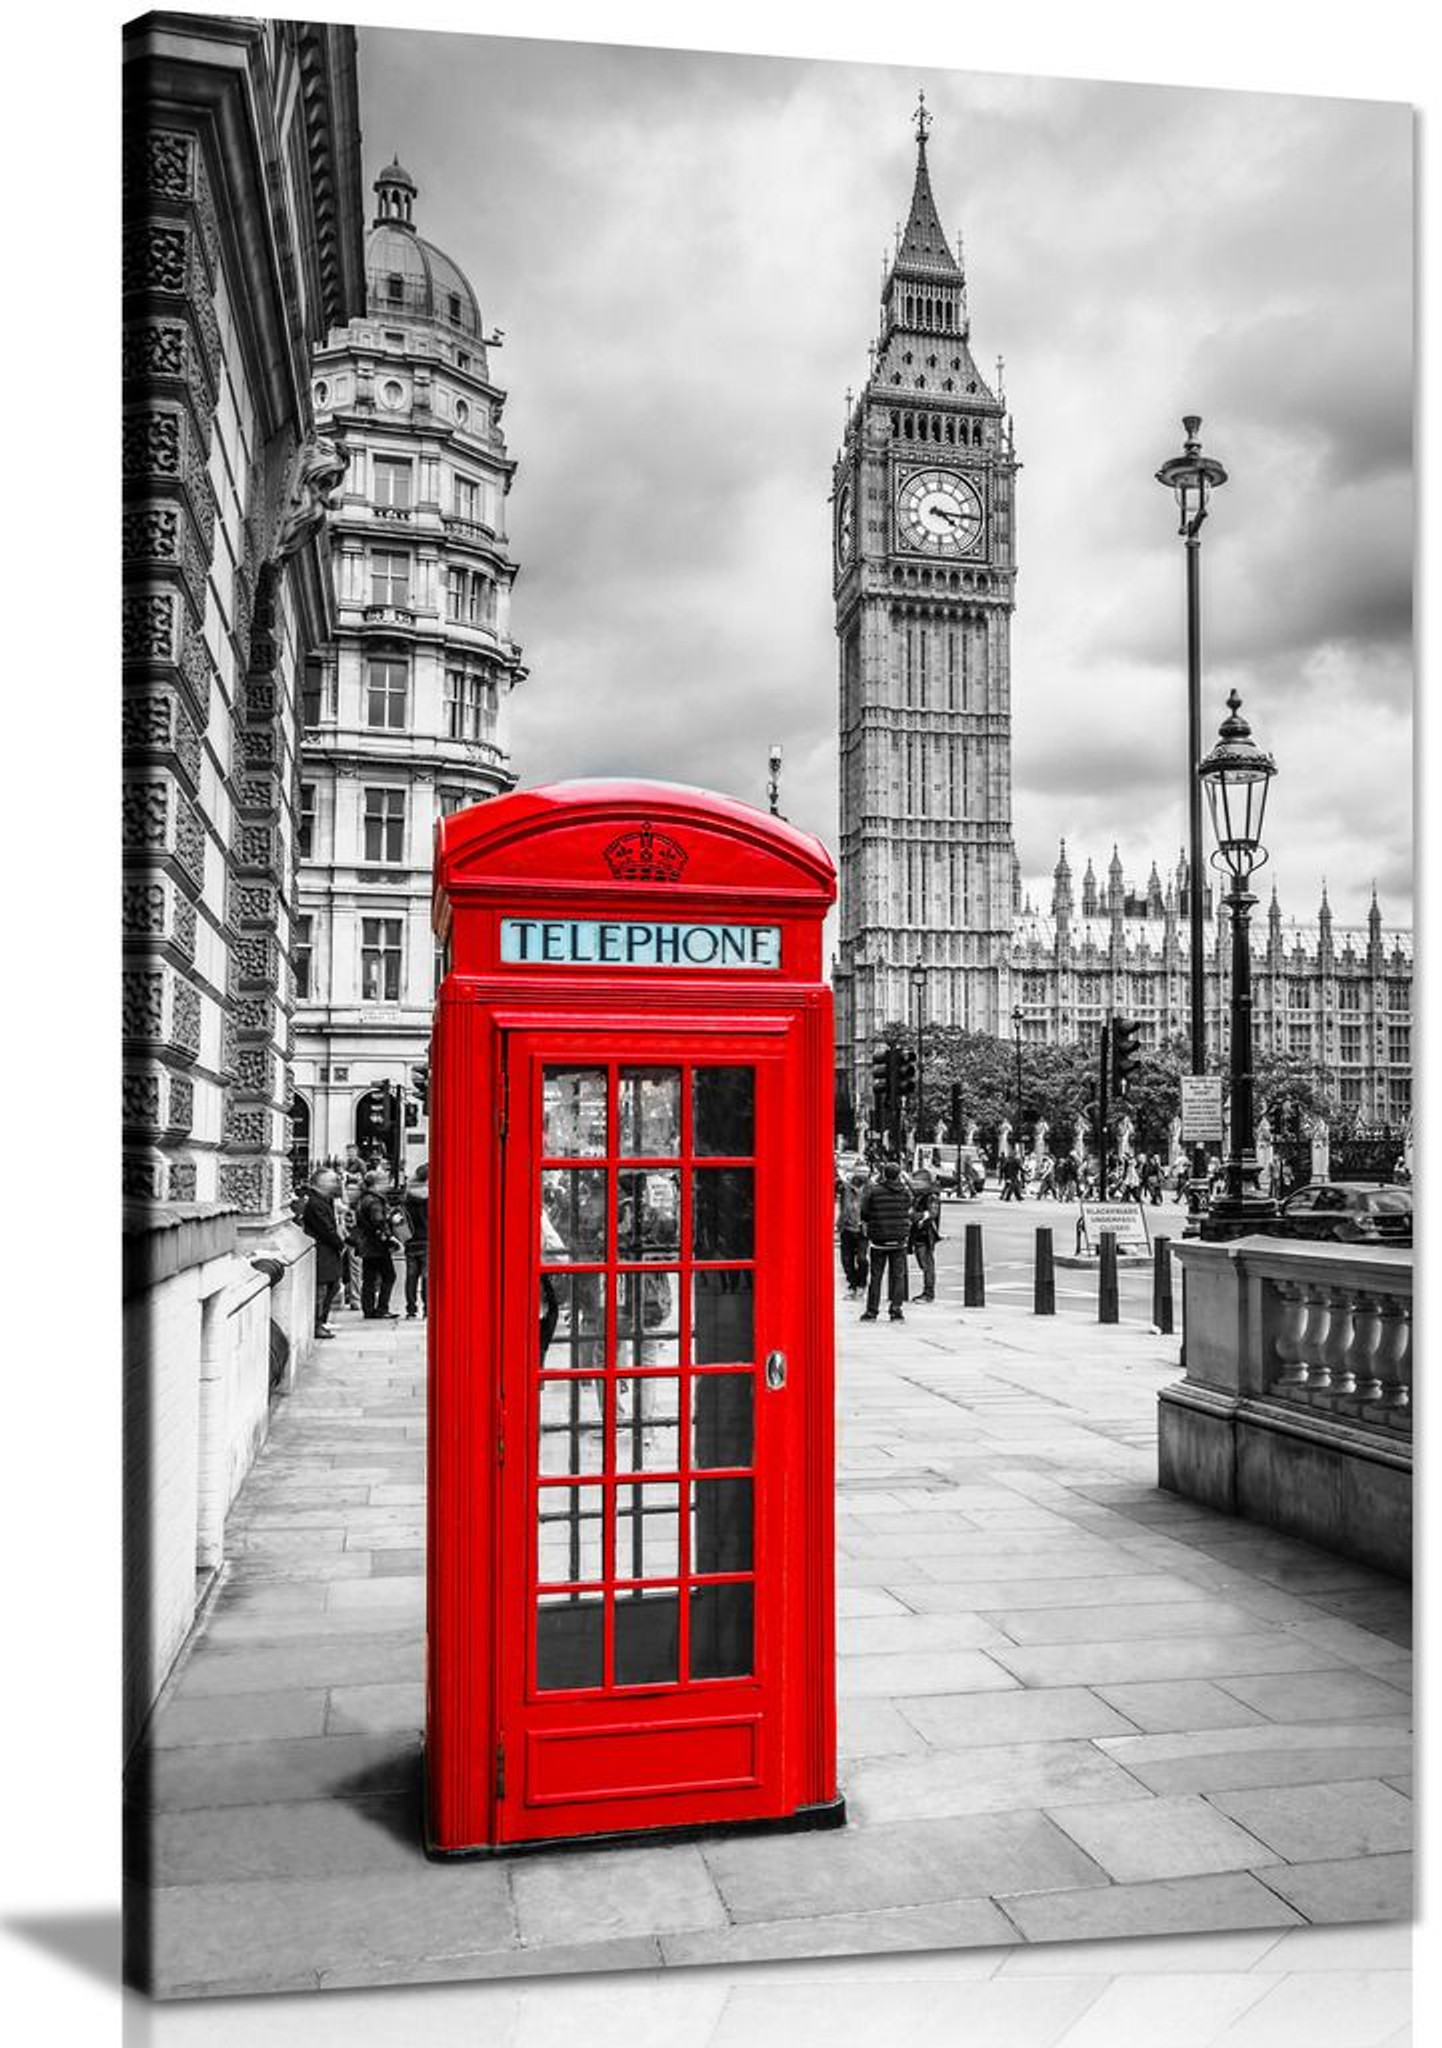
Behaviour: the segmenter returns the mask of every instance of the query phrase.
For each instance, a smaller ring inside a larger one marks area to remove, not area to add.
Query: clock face
[[[838,565],[843,566],[851,559],[854,527],[853,495],[851,485],[847,483],[842,485],[837,494],[836,507],[836,552]]]
[[[943,469],[914,472],[903,480],[897,493],[897,521],[899,542],[912,551],[939,557],[956,557],[974,552],[984,528],[984,509],[978,487],[966,477]]]

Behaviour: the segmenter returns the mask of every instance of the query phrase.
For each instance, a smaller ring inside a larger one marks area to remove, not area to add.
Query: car
[[[1312,1183],[1282,1200],[1272,1234],[1322,1241],[1411,1246],[1413,1234],[1413,1202],[1411,1190],[1389,1184]]]

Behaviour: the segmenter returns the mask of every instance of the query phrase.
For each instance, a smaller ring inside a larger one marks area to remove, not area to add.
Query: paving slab
[[[370,1797],[411,1792],[417,1781],[418,1741],[390,1735],[337,1734],[306,1738],[176,1747],[153,1751],[133,1776],[127,1792],[132,1806],[159,1812],[226,1808],[271,1800],[331,1800],[351,1789]]]
[[[425,1689],[423,1681],[411,1682],[335,1688],[329,1692],[325,1729],[327,1736],[354,1733],[379,1735],[411,1732],[419,1740],[425,1721]]]
[[[1021,1744],[1042,1743],[1064,1738],[1121,1735],[1131,1732],[1136,1724],[1090,1690],[1079,1686],[1013,1692],[908,1696],[895,1702],[901,1716],[930,1744],[943,1749],[972,1750],[999,1743]]]
[[[697,1844],[680,1844],[665,1848],[628,1848],[621,1850],[519,1860],[512,1867],[513,1897],[520,1939],[529,1948],[559,1943],[722,1927],[728,1919],[711,1872]]]
[[[1085,1740],[1001,1744],[957,1750],[933,1750],[918,1758],[867,1760],[850,1769],[847,1779],[848,1809],[858,1824],[876,1824],[931,1816],[1037,1808],[1051,1809],[1079,1802],[1148,1800],[1146,1788]]]
[[[1415,1818],[1412,1801],[1396,1789],[1374,1780],[1362,1780],[1212,1792],[1209,1803],[1235,1820],[1289,1863],[1339,1860],[1411,1851]]]
[[[1158,1678],[1230,1676],[1240,1674],[1310,1671],[1325,1668],[1331,1661],[1326,1653],[1276,1633],[1258,1634],[1228,1633],[1219,1637],[1152,1637],[1122,1641],[995,1648],[987,1654],[1020,1682],[1029,1685],[1101,1684]]]
[[[322,1688],[271,1693],[228,1694],[175,1698],[155,1719],[149,1738],[151,1748],[158,1750],[197,1745],[226,1745],[238,1742],[260,1743],[321,1735],[325,1728],[327,1695]]]
[[[1391,1716],[1410,1711],[1410,1692],[1384,1679],[1349,1669],[1311,1670],[1304,1676],[1258,1673],[1227,1673],[1219,1680],[1225,1692],[1273,1720],[1286,1722],[1356,1720],[1366,1716]]]
[[[1057,1808],[1051,1817],[1117,1884],[1255,1868],[1279,1860],[1277,1855],[1199,1796],[1174,1796]]]
[[[401,1799],[364,1802],[307,1799],[297,1802],[279,1798],[273,1802],[235,1806],[220,1811],[213,1807],[165,1811],[150,1817],[150,1871],[156,1885],[171,1886],[302,1877],[341,1877],[362,1869],[371,1874],[414,1870],[422,1854],[413,1834],[413,1801]]]
[[[997,1901],[1028,1942],[1077,1941],[1111,1937],[1296,1926],[1304,1919],[1302,1912],[1277,1896],[1269,1869],[1267,1885],[1249,1873],[1232,1873],[1059,1891],[1019,1898],[1002,1896]]]
[[[838,1702],[837,1716],[839,1757],[842,1761],[842,1777],[846,1775],[845,1766],[855,1759],[872,1756],[914,1754],[926,1750],[927,1742],[910,1717],[904,1714],[894,1701],[877,1698],[845,1698]]]
[[[879,1653],[837,1657],[837,1689],[839,1697],[877,1697],[894,1698],[902,1695],[1015,1689],[1020,1682],[988,1653],[980,1650],[955,1650],[932,1653]]]
[[[1208,1679],[1162,1681],[1148,1681],[1097,1688],[1098,1696],[1139,1729],[1148,1732],[1190,1731],[1255,1724],[1262,1720],[1262,1715]]]
[[[1413,1861],[1411,1852],[1271,1867],[1265,1875],[1269,1887],[1314,1923],[1409,1919],[1415,1908]]]

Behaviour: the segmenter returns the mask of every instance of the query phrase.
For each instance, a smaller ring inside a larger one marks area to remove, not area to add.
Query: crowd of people
[[[1180,1202],[1191,1171],[1185,1159],[1168,1168],[1157,1153],[1131,1153],[1110,1162],[1106,1192],[1101,1189],[1098,1162],[1090,1156],[1080,1160],[1071,1152],[1055,1156],[1046,1151],[1039,1155],[1014,1148],[1002,1157],[998,1171],[1002,1200],[1021,1201],[1028,1193],[1038,1200],[1049,1199],[1064,1201],[1130,1200],[1160,1204],[1167,1195]]]
[[[339,1308],[358,1312],[366,1320],[399,1320],[401,1313],[390,1306],[397,1279],[397,1254],[403,1261],[405,1317],[411,1320],[426,1313],[429,1224],[428,1166],[423,1162],[402,1182],[382,1155],[373,1155],[368,1162],[352,1147],[343,1162],[327,1162],[314,1168],[308,1186],[295,1197],[295,1219],[316,1244],[315,1335],[322,1340],[336,1337],[330,1318]]]

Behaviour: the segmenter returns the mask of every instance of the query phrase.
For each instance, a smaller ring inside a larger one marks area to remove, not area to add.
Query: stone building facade
[[[123,76],[122,977],[123,1395],[126,1631],[125,1736],[132,1741],[193,1619],[198,1592],[223,1557],[225,1513],[267,1428],[270,1399],[292,1381],[313,1340],[310,1244],[288,1219],[296,835],[301,700],[307,671],[334,631],[325,516],[341,465],[311,415],[310,349],[361,303],[364,229],[354,31],[332,25],[154,13],[126,27]]]
[[[999,375],[989,384],[972,353],[965,275],[940,223],[927,163],[927,116],[921,111],[910,211],[883,285],[880,329],[863,389],[852,407],[833,475],[833,573],[840,684],[840,925],[835,979],[840,1060],[859,1072],[884,1023],[910,1014],[910,973],[918,959],[925,968],[930,1020],[994,1032],[1008,1013],[1007,970],[1019,885],[1011,815],[1010,624],[1015,601],[1014,486],[1017,461]]]
[[[315,351],[311,389],[318,420],[347,460],[331,521],[337,634],[306,700],[299,828],[302,853],[298,938],[297,1142],[312,1158],[339,1157],[358,1136],[358,1106],[380,1081],[408,1089],[412,1066],[426,1062],[438,962],[431,926],[431,847],[437,818],[511,787],[507,699],[525,673],[509,621],[515,571],[506,537],[506,499],[514,471],[501,426],[506,394],[491,381],[490,358],[501,336],[486,332],[473,288],[453,261],[415,230],[416,183],[395,161],[375,181],[376,209],[366,242],[364,307]],[[411,1164],[424,1153],[422,1117],[406,1133]]]

